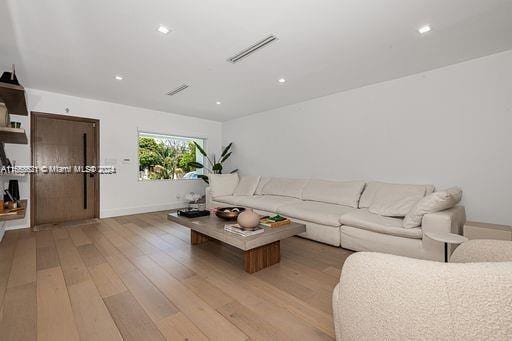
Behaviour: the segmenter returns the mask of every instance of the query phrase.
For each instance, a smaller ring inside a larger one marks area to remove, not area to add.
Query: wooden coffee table
[[[195,245],[204,243],[212,239],[217,240],[235,247],[244,251],[244,267],[246,272],[253,273],[280,262],[280,241],[289,237],[297,235],[306,231],[305,225],[293,222],[291,224],[276,228],[265,228],[264,232],[256,235],[245,237],[225,231],[224,226],[229,223],[220,219],[213,214],[209,216],[196,218],[188,218],[179,216],[174,212],[168,214],[168,220],[187,227],[191,229],[191,244]]]

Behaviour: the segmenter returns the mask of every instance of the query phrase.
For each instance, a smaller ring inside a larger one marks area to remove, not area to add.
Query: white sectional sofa
[[[438,212],[424,215],[418,227],[404,227],[404,218],[419,201],[434,191],[434,185],[403,185],[378,182],[350,181],[343,182],[312,179],[308,180],[300,179],[268,178],[251,176],[239,177],[235,175],[216,175],[210,177],[210,186],[206,191],[207,204],[209,208],[216,207],[239,206],[251,208],[261,215],[268,215],[278,213],[306,225],[306,231],[302,237],[356,251],[373,251],[430,260],[444,260],[444,244],[431,240],[423,234],[427,231],[460,233],[465,220],[465,211],[462,205]]]

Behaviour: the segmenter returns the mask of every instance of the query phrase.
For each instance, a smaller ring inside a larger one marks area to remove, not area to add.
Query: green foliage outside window
[[[179,179],[184,177],[189,178],[197,178],[196,174],[190,174],[196,171],[196,167],[191,166],[197,161],[196,148],[196,141],[191,139],[175,137],[166,137],[139,134],[139,163],[140,179],[147,179],[151,180],[164,179]]]

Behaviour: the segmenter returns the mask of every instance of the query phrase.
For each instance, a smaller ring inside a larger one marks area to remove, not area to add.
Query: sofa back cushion
[[[359,203],[359,208],[369,208],[373,201],[375,195],[380,188],[390,183],[376,181],[372,181],[367,183],[361,196]],[[426,190],[426,195],[433,193],[436,188],[432,185],[420,185],[425,186]],[[401,186],[409,186],[407,185],[398,185]]]
[[[239,182],[239,177],[237,173],[232,174],[209,174],[208,176],[209,180],[209,184],[212,198],[223,196],[233,195],[234,192]]]
[[[403,228],[412,228],[421,226],[423,217],[425,214],[434,213],[452,208],[460,202],[462,198],[462,190],[458,187],[454,187],[443,191],[440,191],[427,195],[418,202],[405,217],[403,224]]]
[[[264,185],[265,185],[269,182],[271,178],[269,177],[261,177],[258,183],[255,193],[255,195],[263,195],[263,189]]]
[[[382,182],[371,181],[373,182],[367,182],[364,189],[359,202],[359,208],[369,208],[375,194],[380,187],[379,187]]]
[[[360,181],[352,181],[342,182],[323,180],[310,180],[304,188],[302,195],[302,199],[305,200],[315,201],[347,206],[357,208],[361,193],[366,182]]]
[[[414,185],[392,184],[381,183],[374,195],[371,203],[369,209],[371,213],[392,217],[405,217],[411,210],[427,193],[427,185]]]
[[[257,187],[260,180],[260,176],[241,176],[237,186],[234,191],[233,195],[240,196],[250,196],[254,195],[255,192]]]
[[[302,193],[305,186],[308,180],[302,179],[273,178],[272,178],[263,186],[262,193],[264,195],[273,195],[291,197],[295,198],[302,199]]]

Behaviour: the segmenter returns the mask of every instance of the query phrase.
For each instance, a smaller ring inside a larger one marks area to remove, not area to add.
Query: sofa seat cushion
[[[324,225],[339,227],[341,224],[339,220],[342,215],[355,211],[356,209],[351,207],[325,203],[312,201],[301,201],[299,202],[283,206],[278,209],[278,213],[284,216]]]
[[[218,202],[229,204],[235,206],[239,205],[238,203],[240,199],[246,197],[246,196],[229,195],[227,196],[223,196],[217,197],[214,199],[217,203]]]
[[[360,209],[341,216],[339,220],[341,224],[374,232],[392,235],[406,238],[421,239],[422,237],[422,229],[418,227],[406,229],[402,227],[403,219],[386,217],[371,213],[366,209]]]
[[[277,212],[278,208],[282,206],[302,201],[295,198],[281,196],[265,195],[260,196],[246,196],[242,197],[237,201],[237,205],[241,206],[269,212]]]

